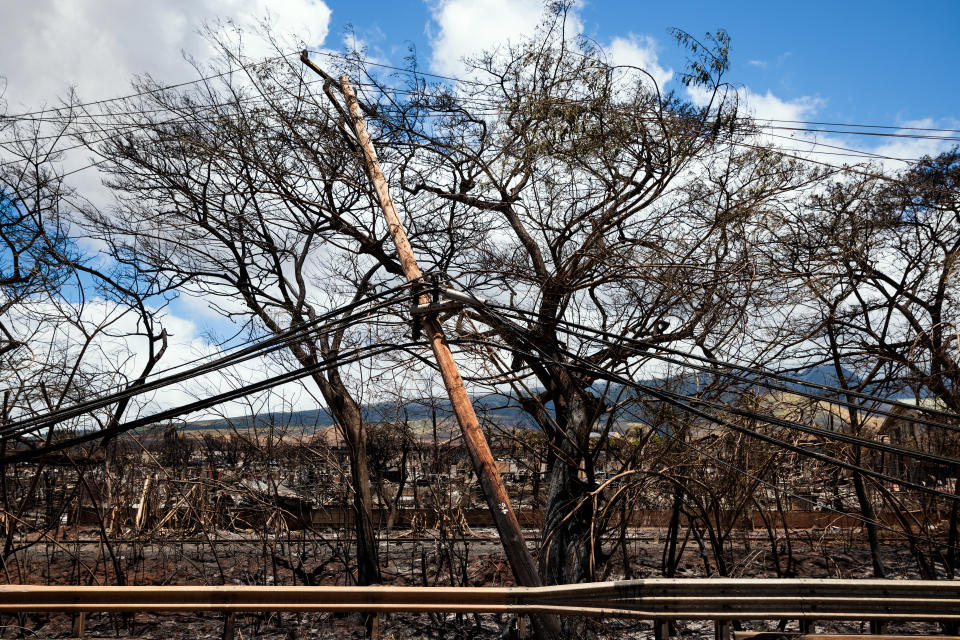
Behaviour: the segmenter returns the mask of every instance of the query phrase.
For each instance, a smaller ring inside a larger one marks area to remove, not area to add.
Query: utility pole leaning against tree
[[[429,341],[483,492],[516,581],[521,586],[541,586],[540,578],[533,560],[526,546],[519,523],[513,510],[505,487],[495,465],[493,457],[467,393],[439,321],[434,314],[422,314],[420,318],[424,335]],[[422,276],[404,227],[396,210],[368,133],[363,115],[348,75],[340,75],[340,86],[347,103],[347,110],[352,120],[353,129],[363,153],[364,161],[397,251],[406,278],[412,283],[421,283]],[[550,615],[537,616],[537,625],[542,634],[549,637],[559,636],[561,631],[558,617]],[[328,81],[330,77],[310,61],[306,51],[301,54],[301,61]],[[424,306],[430,303],[429,296],[423,295],[418,304]]]

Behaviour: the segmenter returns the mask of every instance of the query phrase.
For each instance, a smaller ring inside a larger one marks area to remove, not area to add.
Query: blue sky
[[[732,67],[728,79],[763,94],[768,91],[784,101],[818,98],[817,117],[834,121],[892,124],[929,118],[937,120],[960,118],[960,70],[960,1],[946,0],[913,3],[889,1],[809,1],[801,4],[782,2],[684,0],[680,2],[606,2],[595,0],[585,3],[577,10],[587,34],[602,43],[630,34],[653,37],[662,66],[681,69],[684,57],[667,32],[673,26],[697,35],[723,28],[732,36]],[[404,55],[406,43],[413,42],[423,59],[429,59],[431,35],[435,37],[440,27],[432,18],[443,3],[373,1],[361,4],[340,0],[326,1],[332,12],[327,46],[335,46],[349,24],[374,49],[397,61]]]
[[[745,101],[758,117],[960,129],[960,90],[957,86],[960,51],[960,0],[935,0],[924,2],[840,0],[798,3],[743,1],[609,2],[590,0],[575,6],[572,22],[612,53],[616,62],[651,66],[672,90],[683,91],[675,77],[683,69],[685,56],[668,32],[674,26],[699,37],[707,31],[726,30],[732,38],[730,81],[742,88]],[[196,77],[196,72],[182,61],[184,52],[203,62],[211,53],[198,31],[205,22],[227,18],[248,26],[268,9],[279,33],[295,32],[313,47],[342,49],[348,24],[377,60],[399,64],[413,44],[424,68],[447,74],[463,73],[457,57],[531,32],[540,18],[543,0],[370,0],[364,3],[344,0],[167,0],[151,3],[110,0],[68,3],[57,0],[22,2],[0,22],[0,98],[12,113],[56,104],[68,86],[76,86],[82,99],[98,100],[128,93],[131,76],[148,72],[160,82],[179,83]],[[233,330],[200,299],[185,296],[170,305],[166,322],[173,335],[169,365],[210,349],[205,336],[207,329],[226,337]],[[819,134],[815,140],[905,158],[941,151],[955,142],[928,140],[869,138]],[[95,170],[73,174],[74,185],[94,202],[110,202]],[[67,157],[66,169],[89,163],[87,153]],[[808,144],[794,140],[795,149]],[[846,159],[826,156],[833,163]]]
[[[859,123],[960,128],[960,93],[956,60],[960,60],[960,0],[932,0],[910,3],[899,0],[811,0],[805,3],[697,0],[653,2],[586,0],[575,5],[573,21],[591,38],[629,58],[629,63],[651,62],[666,72],[683,70],[685,56],[667,32],[673,26],[697,35],[724,28],[732,38],[730,82],[741,86],[758,116]],[[374,0],[364,3],[345,0],[168,0],[158,3],[135,3],[124,0],[66,3],[56,0],[22,2],[0,22],[0,74],[7,79],[0,92],[11,113],[52,104],[73,84],[83,99],[98,100],[127,92],[132,75],[146,73],[163,82],[178,83],[197,75],[181,58],[184,52],[203,62],[211,52],[198,32],[205,22],[229,19],[248,26],[269,11],[277,33],[294,33],[315,47],[342,48],[348,24],[379,60],[401,63],[409,45],[414,45],[424,68],[450,73],[458,71],[457,57],[533,31],[544,6],[543,0]],[[889,144],[891,140],[860,138],[832,140],[906,158],[938,151],[943,144]],[[678,88],[675,78],[667,88]]]

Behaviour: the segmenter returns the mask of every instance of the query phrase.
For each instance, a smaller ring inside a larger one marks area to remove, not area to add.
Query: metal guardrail
[[[0,585],[0,613],[55,611],[66,612],[106,612],[217,611],[232,613],[270,611],[337,612],[357,611],[392,612],[552,614],[578,616],[667,620],[832,620],[960,622],[960,581],[796,579],[648,579],[533,588],[517,587],[450,587],[226,586],[70,586]]]

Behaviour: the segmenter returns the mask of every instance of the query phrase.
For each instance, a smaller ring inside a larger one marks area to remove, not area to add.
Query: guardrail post
[[[808,619],[799,619],[798,624],[799,630],[801,635],[806,635],[815,633],[815,621]]]
[[[884,621],[874,620],[869,621],[869,627],[871,635],[882,635],[885,625]]]
[[[234,640],[235,630],[235,614],[231,612],[226,614],[224,622],[223,635],[223,640]]]
[[[370,640],[379,640],[380,636],[379,629],[380,614],[377,612],[369,612],[367,620],[367,635]]]
[[[727,620],[718,619],[714,621],[715,640],[730,640],[731,636],[731,622]]]
[[[73,617],[72,628],[72,638],[84,639],[85,635],[85,612],[80,612]]]
[[[656,619],[653,621],[654,629],[654,640],[667,640],[670,636],[670,627],[671,625],[669,620],[661,619]]]

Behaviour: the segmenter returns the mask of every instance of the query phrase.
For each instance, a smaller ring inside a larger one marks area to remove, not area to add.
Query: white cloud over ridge
[[[614,37],[606,48],[610,56],[610,61],[616,65],[626,65],[641,68],[651,75],[662,92],[666,84],[673,78],[673,70],[663,68],[658,61],[655,39],[649,36],[638,36],[631,33],[625,37]]]
[[[294,33],[311,43],[320,44],[329,31],[330,9],[320,0],[168,0],[144,3],[121,0],[99,0],[95,2],[66,2],[58,0],[35,0],[18,3],[16,10],[6,12],[0,24],[0,74],[8,80],[4,98],[11,112],[54,106],[69,86],[76,85],[83,100],[97,100],[127,93],[131,76],[147,72],[160,81],[173,83],[191,79],[197,74],[183,59],[181,51],[190,54],[202,61],[211,52],[198,31],[203,23],[231,20],[240,27],[253,27],[266,18],[278,35],[285,37]],[[260,45],[260,52],[268,54],[267,48]]]
[[[436,29],[430,38],[432,47],[431,69],[439,73],[454,76],[464,75],[465,69],[462,59],[532,35],[544,17],[542,0],[439,0],[430,8]]]
[[[537,28],[549,18],[548,10],[543,0],[438,0],[431,5],[432,24],[428,25],[432,52],[430,64],[433,71],[453,77],[462,77],[470,71],[462,61],[486,51],[492,51],[535,35]],[[649,36],[631,33],[611,39],[604,47],[611,64],[638,67],[648,72],[661,88],[673,78],[673,70],[662,67],[658,61],[656,40]],[[567,14],[564,27],[566,37],[573,38],[582,33],[585,27],[575,8]]]
[[[882,129],[883,134],[903,135],[905,137],[879,137],[857,134],[878,131],[842,125],[817,125],[812,122],[824,119],[820,114],[828,102],[817,96],[803,96],[790,100],[782,99],[768,90],[764,93],[755,92],[746,86],[737,90],[740,114],[754,118],[763,131],[756,141],[816,162],[837,166],[846,164],[851,165],[869,162],[889,171],[900,171],[907,167],[908,162],[947,151],[952,145],[949,140],[937,139],[937,134],[925,136],[914,128],[956,128],[960,121],[950,120],[939,122],[931,118],[895,123],[903,129]],[[686,92],[693,104],[704,105],[709,100],[710,93],[702,87],[689,87]]]
[[[762,94],[754,92],[745,87],[740,93],[741,104],[750,116],[759,120],[801,120],[811,117],[821,108],[825,105],[825,101],[818,97],[804,96],[791,100],[785,100],[776,96],[769,90]]]

